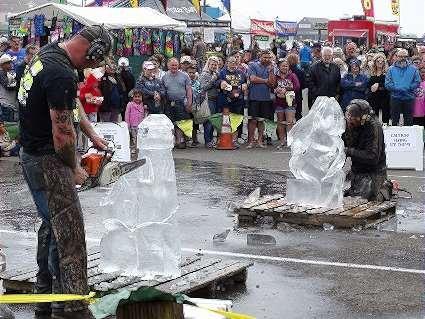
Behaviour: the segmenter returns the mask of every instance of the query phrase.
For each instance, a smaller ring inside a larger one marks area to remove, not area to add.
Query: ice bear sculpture
[[[307,115],[297,122],[288,134],[288,144],[291,148],[291,157],[289,167],[296,179],[288,179],[287,188],[287,201],[291,203],[321,207],[337,208],[343,205],[343,188],[345,177],[343,167],[346,159],[343,141],[341,137],[345,130],[345,119],[341,108],[336,99],[322,96],[317,98],[314,104]]]
[[[138,126],[138,146],[140,151],[139,158],[145,158],[147,162],[143,166],[123,176],[113,186],[104,204],[109,218],[104,223],[107,232],[101,242],[101,267],[104,272],[119,272],[124,275],[140,277],[147,280],[163,277],[173,278],[180,275],[179,263],[181,258],[180,237],[176,217],[176,212],[178,208],[175,171],[174,163],[171,151],[173,147],[173,125],[165,115],[154,114],[149,116]]]

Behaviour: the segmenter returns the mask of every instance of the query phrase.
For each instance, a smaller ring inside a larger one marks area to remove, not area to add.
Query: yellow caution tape
[[[91,292],[87,295],[62,294],[25,294],[27,295],[19,294],[12,294],[0,295],[0,304],[21,304],[40,303],[55,302],[78,301],[86,301],[89,303],[93,303],[96,301],[94,292]]]
[[[247,315],[237,313],[233,312],[226,311],[220,310],[215,310],[207,308],[203,308],[210,311],[221,315],[227,318],[228,319],[256,319],[255,317]],[[199,307],[202,308],[204,307]]]

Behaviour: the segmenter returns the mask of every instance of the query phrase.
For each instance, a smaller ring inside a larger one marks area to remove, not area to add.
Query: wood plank
[[[352,216],[358,213],[366,210],[371,207],[375,206],[378,203],[374,202],[368,202],[364,204],[362,204],[360,205],[350,209],[344,211],[339,214],[341,216]]]
[[[252,263],[246,262],[227,260],[198,272],[191,273],[185,276],[183,276],[173,281],[161,284],[155,287],[160,290],[171,293],[188,293],[195,291],[215,282],[228,278],[241,272],[253,264]]]
[[[123,283],[128,282],[130,278],[134,281],[131,282],[136,282],[140,281],[140,277],[121,276],[121,272],[105,273],[100,272],[102,271],[98,267],[98,272],[92,276],[89,276],[89,286],[92,287],[105,283],[104,285],[107,286],[110,282],[119,280],[120,277]],[[180,267],[184,267],[194,263],[202,259],[197,255],[192,255],[184,258],[180,264]]]
[[[387,201],[373,206],[365,210],[353,215],[353,218],[358,218],[356,219],[365,218],[378,214],[381,215],[381,213],[384,213],[388,211],[392,208],[396,207],[396,202]],[[395,209],[394,212],[392,213],[395,213]]]
[[[272,210],[275,208],[283,206],[286,204],[286,198],[284,197],[282,198],[276,199],[264,204],[262,204],[258,206],[252,207],[251,210],[258,211],[267,211]]]
[[[122,276],[117,278],[110,282],[101,282],[94,285],[94,290],[101,292],[106,292],[110,290],[129,289],[136,289],[140,287],[147,286],[155,286],[164,282],[175,280],[176,279],[163,279],[152,281],[141,280],[140,278],[131,277],[132,281],[126,279],[126,278]],[[221,262],[221,259],[213,258],[202,258],[202,259],[184,266],[182,267],[181,271],[183,276],[189,273],[198,271],[202,269]]]
[[[351,209],[356,207],[367,203],[368,201],[359,197],[348,197],[346,198],[348,199],[344,198],[345,201],[343,207],[334,209],[325,213],[328,215],[339,215],[343,212]]]
[[[286,205],[273,209],[274,212],[279,213],[284,213],[290,210],[295,206],[297,205],[295,204],[286,204]]]
[[[387,215],[385,216],[377,219],[371,220],[365,220],[366,223],[363,226],[364,229],[369,229],[374,228],[378,225],[384,222],[388,221],[393,218],[393,215]]]
[[[261,197],[256,201],[253,203],[243,205],[239,208],[246,209],[250,209],[253,207],[261,205],[271,201],[274,200],[284,197],[282,194],[276,194],[274,195],[268,195]]]
[[[7,293],[15,292],[22,293],[32,293],[34,288],[34,284],[30,282],[26,281],[13,281],[9,280],[5,279],[7,280],[3,280],[3,287]]]
[[[34,283],[36,282],[36,277],[38,270],[32,270],[34,271],[28,273],[10,278],[10,280],[17,281],[28,281]],[[96,254],[89,255],[88,258],[88,271],[98,266],[100,261],[100,253],[94,253]]]

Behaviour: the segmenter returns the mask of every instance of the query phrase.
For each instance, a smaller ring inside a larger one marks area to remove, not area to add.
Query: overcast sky
[[[362,14],[361,0],[231,0],[233,25],[236,28],[249,28],[249,17],[253,18],[273,20],[277,15],[281,20],[294,21],[298,21],[304,17],[319,17],[333,19],[338,19],[345,15]],[[400,0],[401,24],[403,34],[412,33],[421,36],[425,33],[425,0]],[[395,20],[398,18],[392,15],[391,6],[391,0],[374,0],[375,12],[376,19],[381,20]],[[207,0],[207,4],[220,6],[221,0]],[[67,0],[71,2],[81,3],[81,0]]]
[[[297,21],[304,17],[340,18],[345,14],[350,16],[363,13],[360,0],[231,0],[233,15],[233,23],[237,28],[249,25],[249,17],[255,18],[272,19],[279,15],[280,20]],[[420,35],[425,34],[425,0],[400,0],[401,21],[402,33],[414,33]],[[376,19],[383,20],[396,20],[391,11],[391,0],[374,0],[375,12]],[[207,0],[207,3],[219,3],[221,0]]]

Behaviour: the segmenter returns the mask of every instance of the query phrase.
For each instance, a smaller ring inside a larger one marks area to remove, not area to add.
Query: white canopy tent
[[[93,7],[80,7],[53,3],[49,3],[19,13],[11,15],[7,18],[11,19],[23,17],[31,17],[36,14],[43,14],[48,18],[57,17],[59,19],[65,16],[70,17],[84,25],[98,25],[102,24],[105,28],[110,29],[137,28],[141,27],[162,29],[167,30],[177,30],[182,31],[186,29],[185,23],[171,18],[153,9],[145,7],[129,8]]]

